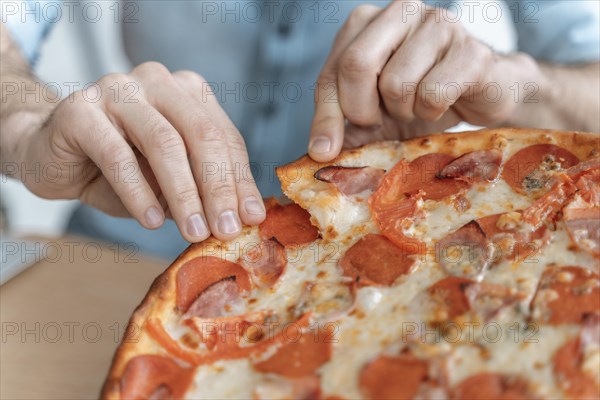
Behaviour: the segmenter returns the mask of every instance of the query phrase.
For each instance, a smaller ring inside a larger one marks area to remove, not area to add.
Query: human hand
[[[496,55],[490,48],[470,36],[458,21],[449,17],[449,11],[437,9],[416,1],[393,1],[384,9],[370,5],[356,7],[338,34],[328,59],[319,75],[315,97],[315,113],[312,126],[308,152],[314,160],[326,162],[338,155],[343,145],[355,146],[377,140],[407,138],[443,130],[464,121],[477,125],[498,125],[506,121],[515,111],[521,98],[529,94],[523,91],[517,100],[510,86],[517,82],[536,76],[537,66],[535,60],[521,53],[509,56]]]
[[[220,106],[202,77],[190,71],[170,73],[161,63],[143,63],[128,74],[113,74],[103,77],[97,84],[101,94],[98,101],[89,101],[94,94],[77,92],[60,102],[43,126],[25,136],[21,145],[23,165],[54,165],[58,179],[25,179],[25,184],[31,191],[44,198],[78,199],[114,216],[132,216],[148,229],[160,228],[166,217],[173,217],[186,241],[197,242],[207,238],[211,232],[219,239],[232,239],[241,232],[241,222],[251,225],[260,223],[265,217],[264,206],[251,174],[244,140]]]

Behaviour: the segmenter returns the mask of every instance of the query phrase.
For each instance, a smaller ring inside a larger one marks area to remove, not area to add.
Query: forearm
[[[16,45],[11,39],[9,34],[4,25],[0,22],[0,84],[1,90],[0,113],[0,158],[3,172],[9,163],[22,162],[23,146],[28,136],[32,135],[43,123],[54,108],[54,104],[48,101],[43,94],[41,85],[34,77],[27,62]]]
[[[536,74],[540,77],[529,79],[525,82],[521,82],[521,88],[528,84],[528,92],[524,93],[514,114],[505,124],[512,126],[537,127],[586,131],[600,132],[600,63],[596,63],[569,67],[538,63]]]

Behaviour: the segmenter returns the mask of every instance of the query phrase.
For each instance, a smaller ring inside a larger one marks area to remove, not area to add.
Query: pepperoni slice
[[[340,263],[345,275],[350,277],[361,286],[376,285],[391,286],[399,276],[411,273],[414,269],[416,264],[416,259],[403,251],[384,236],[375,234],[368,234],[357,241],[352,247],[347,250]]]
[[[470,303],[468,298],[465,293],[466,289],[477,282],[470,279],[455,277],[448,277],[439,281],[430,287],[428,291],[436,307],[435,320],[442,321],[451,320],[465,313],[470,310]]]
[[[329,166],[320,169],[313,175],[316,179],[333,184],[340,192],[346,195],[353,195],[367,190],[374,191],[379,187],[386,170],[370,167],[353,167]]]
[[[445,271],[450,275],[472,278],[481,278],[491,264],[493,259],[488,253],[487,246],[488,242],[485,233],[475,221],[472,221],[451,233],[445,237],[436,244],[436,254],[440,264]]]
[[[254,367],[258,372],[267,373],[272,373],[291,378],[298,378],[313,375],[318,368],[331,359],[332,349],[333,333],[327,329],[321,328],[314,330],[310,330],[304,329],[297,324],[292,324],[287,327],[283,331],[284,340],[280,346],[273,355],[264,360],[254,363]]]
[[[534,320],[555,325],[570,323],[580,324],[586,314],[600,312],[600,276],[586,269],[573,266],[553,268],[547,269],[542,276],[536,293],[531,305]]]
[[[417,394],[420,385],[428,380],[428,366],[427,362],[409,354],[403,354],[396,357],[380,356],[365,366],[360,373],[359,382],[359,386],[363,396],[367,399],[388,399],[392,400],[401,399],[412,399]]]
[[[280,243],[284,246],[299,246],[311,243],[319,237],[319,233],[316,227],[311,224],[310,219],[310,214],[295,203],[283,205],[277,204],[268,205],[267,209],[267,213],[265,221],[259,225],[259,234],[262,240],[275,238]]]
[[[397,163],[384,178],[382,183],[379,188],[373,196],[372,204],[373,208],[378,209],[383,206],[395,203],[417,193],[421,192],[424,199],[439,200],[451,195],[457,193],[462,189],[468,187],[467,183],[452,179],[441,179],[437,177],[438,173],[447,165],[454,160],[453,156],[447,154],[437,153],[431,153],[419,157],[409,163],[403,160]]]
[[[230,352],[241,345],[253,344],[265,338],[270,333],[269,328],[266,324],[266,320],[276,320],[277,316],[273,312],[267,311],[254,311],[247,314],[228,317],[214,318],[204,318],[194,317],[185,321],[184,322],[199,334],[202,342],[208,350],[218,352]]]
[[[179,311],[186,312],[192,303],[208,288],[212,285],[224,279],[233,279],[241,291],[250,291],[250,280],[248,275],[244,269],[237,264],[212,256],[202,256],[190,260],[181,266],[176,276],[176,304]]]
[[[223,351],[200,352],[188,350],[182,347],[179,341],[174,340],[165,329],[161,321],[155,318],[151,318],[146,321],[144,326],[151,338],[155,341],[166,351],[171,355],[191,365],[202,365],[209,364],[222,359],[236,359],[248,357],[263,353],[273,346],[282,346],[289,342],[290,335],[298,330],[302,330],[308,327],[311,321],[312,313],[305,313],[295,323],[284,325],[282,329],[275,333],[273,333],[272,325],[263,331],[265,334],[259,336],[256,344],[240,346],[236,345],[231,345],[231,340],[227,341],[224,346],[216,348]],[[247,338],[252,338],[251,332],[245,330],[242,337],[245,342]],[[236,338],[239,338],[237,330],[229,334]],[[242,343],[238,339],[235,344]],[[187,321],[193,321],[197,318],[193,318]],[[289,325],[293,325],[293,328],[288,328]],[[237,326],[242,326],[245,324],[241,324]],[[250,326],[256,326],[251,323]]]
[[[241,257],[238,261],[250,274],[255,285],[259,287],[264,288],[273,286],[283,272],[287,262],[287,254],[283,245],[275,239],[264,240],[257,246],[253,247]]]
[[[571,208],[567,207],[564,209],[563,216],[567,230],[573,241],[577,246],[591,253],[596,256],[600,256],[600,206],[588,208]]]
[[[403,234],[403,226],[416,216],[418,208],[416,204],[418,198],[436,200],[440,200],[451,195],[458,193],[470,185],[466,182],[454,179],[440,179],[436,175],[455,158],[449,155],[438,153],[432,153],[417,158],[409,163],[404,160],[399,161],[384,177],[382,183],[374,194],[368,199],[375,219],[383,235],[406,251],[422,255],[425,251],[425,243],[417,239],[410,238]]]
[[[426,244],[419,239],[407,236],[403,232],[403,228],[407,227],[420,217],[417,204],[418,195],[404,200],[397,203],[374,212],[375,219],[380,229],[382,234],[407,254],[424,254],[426,249]]]
[[[598,343],[600,342],[600,315],[594,313],[586,318],[580,335],[575,338],[568,341],[557,351],[553,359],[554,365],[553,371],[559,385],[569,397],[576,399],[587,399],[598,398],[600,391],[600,386],[597,379],[598,370],[597,361],[592,358],[592,362],[591,371],[586,371],[586,358],[588,347],[591,347],[592,353],[597,350]],[[591,339],[593,343],[587,343]]]
[[[182,398],[193,380],[194,370],[190,368],[184,368],[171,359],[167,357],[156,355],[140,355],[129,360],[121,380],[121,398],[125,399],[156,398],[154,399]]]
[[[183,316],[185,319],[193,317],[208,318],[219,317],[230,313],[237,314],[244,312],[244,303],[241,292],[239,287],[233,278],[226,278],[213,284],[203,291],[191,305]]]
[[[530,393],[527,382],[518,377],[493,373],[480,373],[464,380],[455,386],[452,391],[452,399],[461,400],[470,400],[475,399],[488,400],[507,400],[530,399],[539,398]]]
[[[513,155],[505,164],[503,169],[502,176],[507,183],[517,192],[530,195],[537,197],[545,192],[551,179],[556,173],[569,168],[579,163],[579,159],[569,151],[561,147],[550,144],[536,144],[522,149]]]
[[[490,181],[494,181],[498,176],[500,167],[502,160],[502,151],[495,149],[476,151],[464,154],[451,162],[447,165],[438,173],[438,177],[443,178],[453,178],[469,182]]]
[[[558,175],[556,182],[549,191],[537,200],[529,207],[523,211],[523,221],[529,223],[535,229],[539,228],[545,221],[552,222],[556,219],[558,213],[564,206],[567,202],[569,198],[577,189],[570,178],[566,174]]]

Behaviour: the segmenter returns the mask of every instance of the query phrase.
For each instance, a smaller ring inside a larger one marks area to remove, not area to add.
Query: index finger
[[[337,156],[341,150],[344,138],[345,118],[339,102],[338,91],[338,65],[339,59],[347,47],[362,30],[371,21],[381,12],[380,8],[370,5],[357,7],[338,34],[328,58],[318,79],[315,91],[315,113],[313,118],[309,142],[309,156],[319,162],[328,162]]]

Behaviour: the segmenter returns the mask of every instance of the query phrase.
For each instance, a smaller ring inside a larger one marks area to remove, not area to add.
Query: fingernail
[[[265,210],[261,203],[256,197],[252,196],[250,196],[250,197],[246,199],[244,203],[244,207],[247,213],[253,215],[259,215],[264,214]]]
[[[232,234],[237,232],[241,230],[241,224],[236,214],[232,211],[224,211],[219,217],[218,224],[218,228],[221,233],[228,234]]]
[[[205,220],[203,216],[199,214],[194,214],[188,218],[187,225],[187,231],[190,236],[202,238],[206,237],[210,233]]]
[[[314,140],[313,141],[310,147],[311,151],[315,153],[326,153],[330,151],[331,149],[331,143],[330,139],[324,136],[320,137],[318,137]]]
[[[155,207],[151,207],[146,211],[145,216],[146,222],[149,227],[154,228],[159,226],[162,225],[164,217],[162,213]]]

